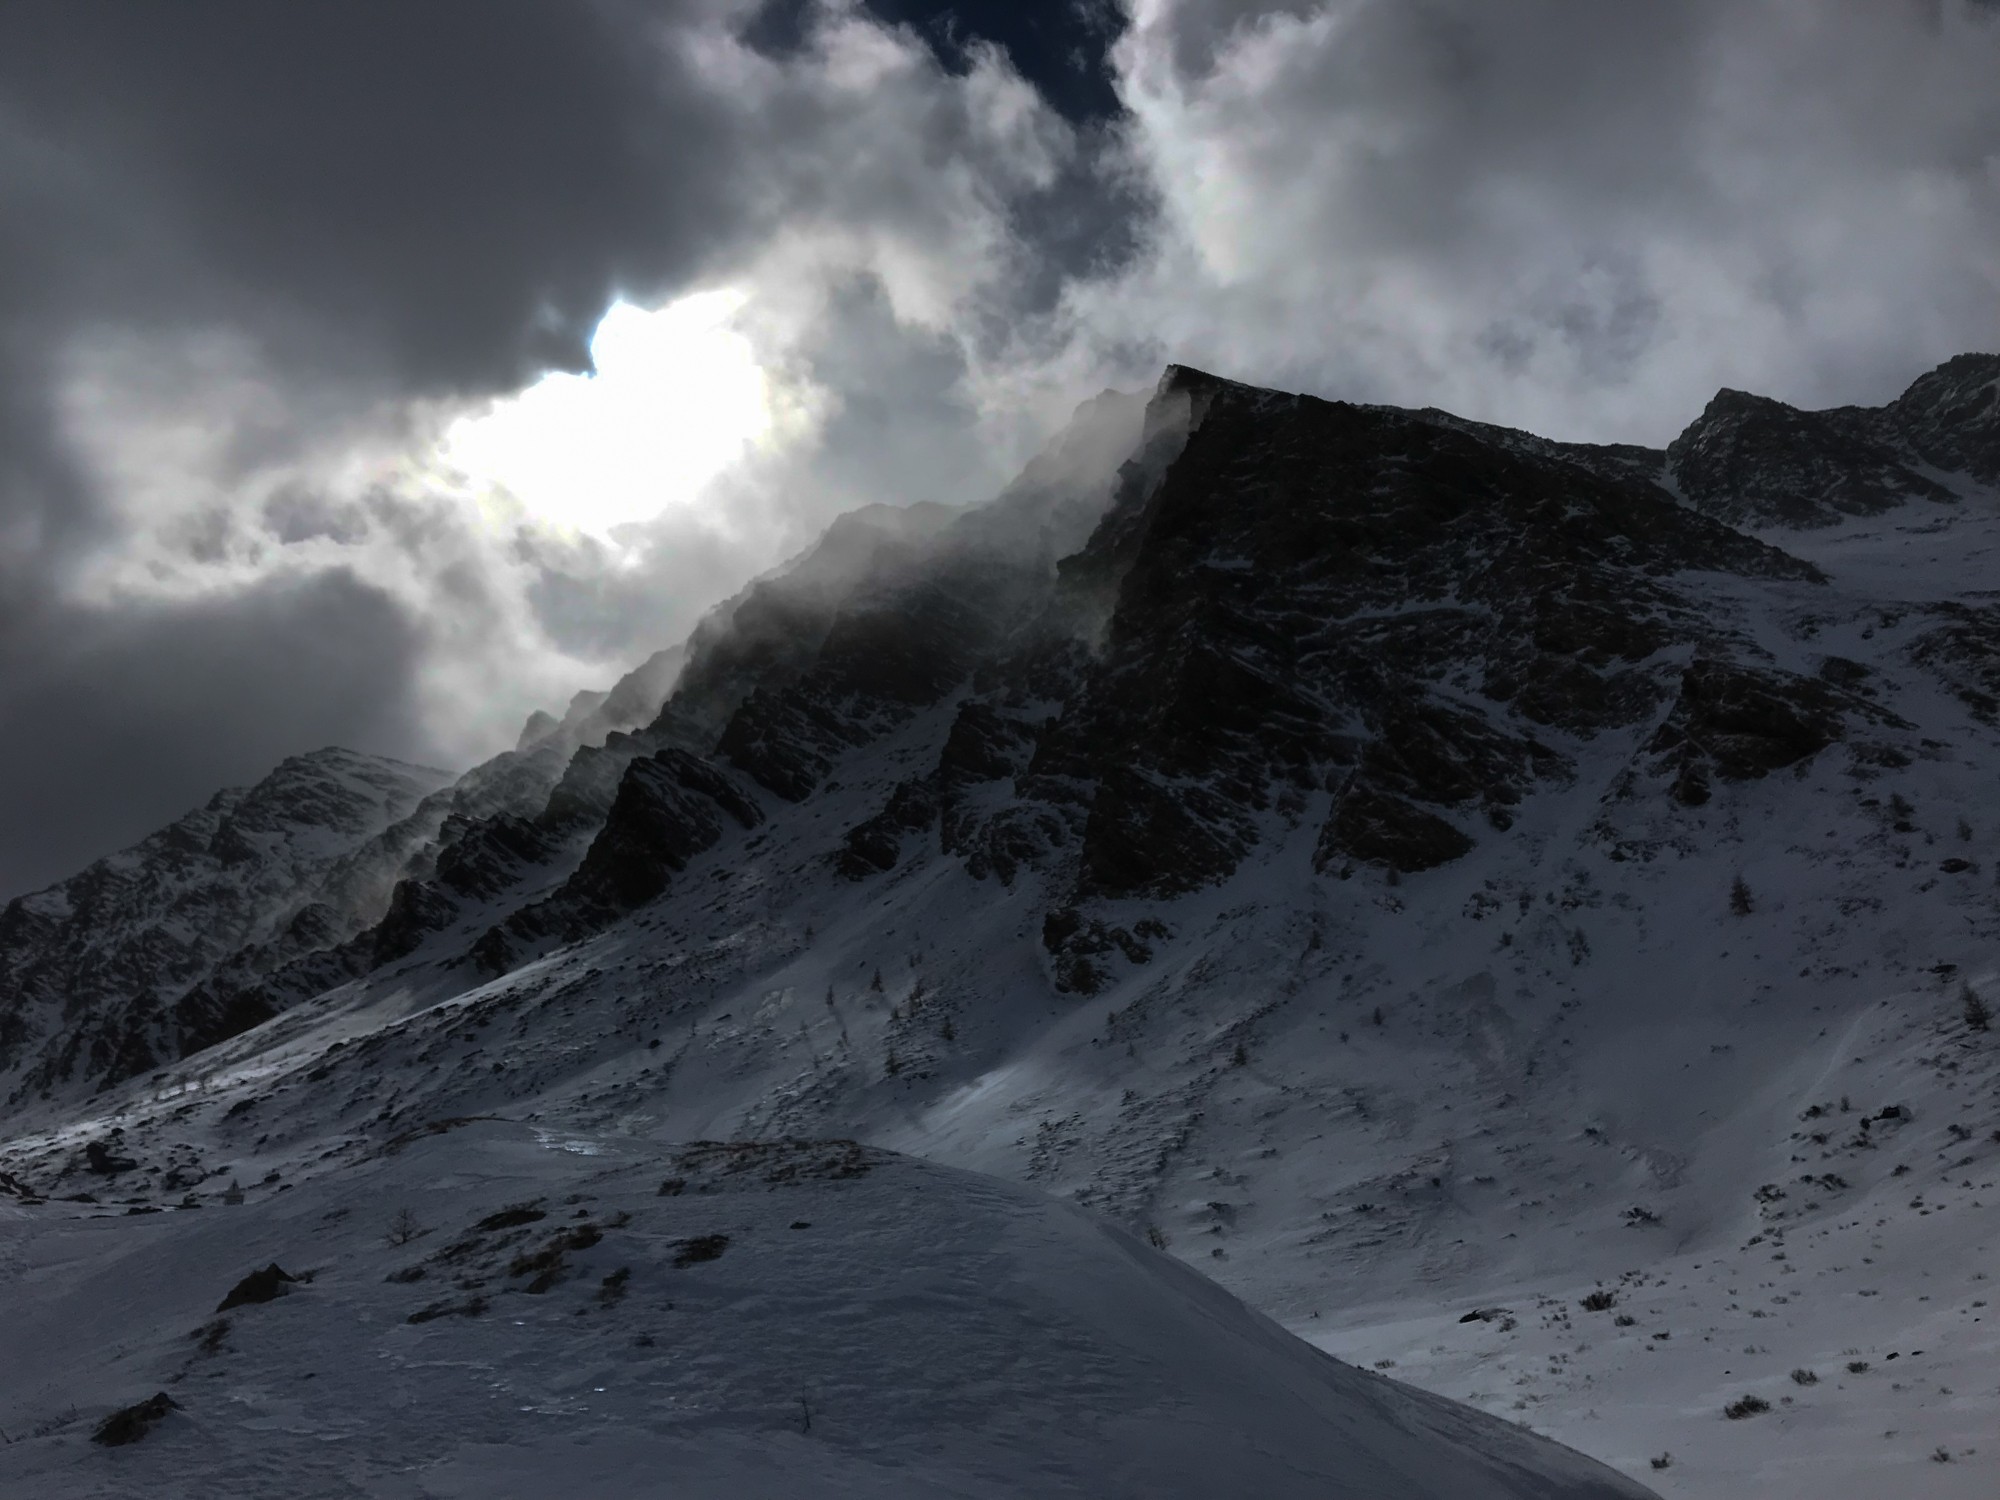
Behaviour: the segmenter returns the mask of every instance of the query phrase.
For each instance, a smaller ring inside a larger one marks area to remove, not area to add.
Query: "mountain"
[[[1835,525],[1844,517],[1878,515],[1916,499],[1951,503],[1970,485],[2000,484],[2000,356],[1968,354],[1939,366],[1888,406],[1804,412],[1770,399],[1725,389],[1666,451],[1666,472],[1693,506],[1735,524],[1814,527]]]
[[[647,1159],[690,1142],[846,1138],[1037,1187],[1151,1240],[1322,1348],[1547,1432],[1681,1495],[1986,1494],[1996,1476],[1986,1255],[1995,1225],[2000,1047],[1975,1020],[2000,971],[1990,786],[2000,763],[2000,617],[1990,573],[2000,534],[2000,360],[1962,356],[1883,408],[1805,414],[1725,393],[1667,450],[1564,444],[1460,419],[1275,393],[1174,366],[1147,399],[1102,398],[989,506],[858,512],[702,623],[641,718],[603,724],[589,699],[374,836],[375,904],[315,949],[209,966],[202,1004],[257,1025],[137,1076],[95,1064],[16,1092],[0,1163],[27,1215],[208,1205],[261,1212],[409,1133],[494,1115],[562,1149]]]
[[[542,834],[517,815],[520,808],[556,809],[542,820],[560,831],[623,767],[630,730],[654,717],[679,674],[684,647],[659,651],[606,691],[578,693],[562,719],[533,715],[515,747],[459,776],[335,747],[287,760],[254,788],[225,790],[180,821],[69,879],[0,907],[0,1080],[12,1079],[8,1105],[106,1087],[184,1057],[271,1018],[288,996],[264,984],[272,973],[323,979],[393,955],[395,938],[376,936],[406,880],[444,864],[462,880],[505,880],[516,846],[539,852]]]
[[[268,1018],[270,1012],[213,1004],[199,988],[221,963],[241,950],[309,952],[340,933],[341,922],[370,903],[372,869],[364,854],[368,844],[450,779],[445,773],[339,749],[290,758],[252,788],[220,791],[208,803],[146,839],[43,891],[9,901],[0,915],[0,1071],[19,1073],[22,1091],[47,1092],[74,1079],[121,1078],[182,1057]]]

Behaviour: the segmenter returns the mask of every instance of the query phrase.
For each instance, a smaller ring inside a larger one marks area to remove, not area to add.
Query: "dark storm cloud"
[[[129,315],[174,317],[219,312],[268,320],[272,336],[330,342],[310,357],[379,359],[412,388],[505,389],[546,364],[583,365],[583,341],[612,288],[640,291],[683,275],[714,242],[728,162],[715,112],[647,32],[674,12],[613,4],[551,5],[535,0],[343,0],[337,4],[210,0],[194,5],[135,5],[116,0],[65,0],[65,4],[9,6],[0,18],[0,86],[9,132],[65,174],[52,219],[10,213],[8,239],[39,259],[40,287],[13,289],[32,308],[54,282]],[[152,301],[165,283],[194,300],[164,310]]]
[[[734,264],[791,223],[940,243],[971,208],[1052,254],[995,261],[1019,300],[1052,301],[1062,280],[1046,264],[1101,263],[1116,240],[1096,227],[1133,207],[1093,192],[1073,161],[1010,182],[949,82],[896,73],[872,138],[859,100],[826,83],[828,38],[851,44],[851,16],[839,6],[800,9],[786,75],[746,77],[717,41],[742,32],[753,8],[730,0],[311,0],[208,0],[189,5],[69,0],[0,7],[0,698],[43,733],[8,735],[0,760],[8,817],[0,894],[143,832],[221,782],[328,739],[419,757],[437,749],[440,725],[417,679],[449,676],[458,702],[477,692],[476,637],[506,638],[508,600],[559,648],[643,655],[683,629],[719,575],[767,567],[828,499],[766,515],[764,534],[664,523],[639,568],[575,547],[482,556],[456,513],[329,491],[313,466],[347,440],[374,442],[439,403],[513,391],[547,368],[583,368],[588,334],[611,299],[658,300]],[[1078,22],[1070,49],[1054,16],[999,28],[1079,117],[1104,110],[1104,25]],[[962,78],[981,36],[905,6],[896,15]],[[327,549],[404,554],[423,585],[398,588],[339,572]],[[120,557],[123,580],[161,574],[156,595],[76,582]],[[842,453],[868,402],[836,401],[826,453]],[[954,171],[999,188],[952,196],[924,177]],[[880,489],[865,477],[836,476],[818,495]],[[854,374],[859,388],[895,389],[887,369]],[[154,470],[135,498],[131,476],[106,478],[117,467]],[[866,297],[877,273],[859,264],[846,277]],[[77,409],[118,415],[78,427]],[[279,566],[285,548],[313,561]]]
[[[395,603],[350,575],[328,572],[308,580],[264,584],[223,603],[63,617],[61,631],[43,630],[28,640],[11,634],[0,658],[0,723],[7,725],[6,790],[0,797],[0,893],[32,889],[206,801],[220,786],[257,780],[285,755],[333,742],[395,740],[412,709],[401,695],[422,644],[412,623]]]
[[[1164,307],[1163,339],[1246,373],[1374,399],[1454,403],[1578,436],[1667,437],[1722,382],[1807,401],[1882,400],[1939,358],[2000,336],[1995,251],[2000,232],[2000,42],[1992,7],[1926,0],[1690,0],[1615,6],[1591,0],[1294,0],[1185,0],[1141,5],[1120,53],[1136,143],[1167,203],[1152,285],[1140,297],[1126,284],[1091,309],[1131,328]]]
[[[61,442],[55,383],[67,341],[102,327],[155,335],[222,329],[241,337],[304,415],[264,438],[279,449],[396,396],[508,390],[545,365],[583,363],[583,338],[613,291],[671,285],[719,243],[718,128],[666,49],[648,45],[646,10],[497,0],[278,5],[241,0],[161,5],[69,1],[0,7],[0,627],[7,636],[0,893],[60,870],[287,753],[333,740],[419,750],[409,688],[422,627],[404,603],[341,574],[112,610],[66,602],[56,585],[78,555],[122,524]],[[310,526],[315,501],[299,496],[282,526]],[[252,468],[268,454],[236,451],[230,462]]]

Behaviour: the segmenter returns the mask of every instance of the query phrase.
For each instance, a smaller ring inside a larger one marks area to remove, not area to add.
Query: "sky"
[[[527,713],[610,681],[856,504],[984,499],[1090,394],[1148,387],[1168,360],[1335,398],[1430,404],[1567,438],[1666,442],[1723,385],[1810,405],[1883,401],[1950,354],[2000,347],[2000,17],[1991,0],[961,0],[329,0],[67,1],[0,6],[0,777],[0,899],[66,874],[292,754],[333,743],[455,768],[507,747]]]

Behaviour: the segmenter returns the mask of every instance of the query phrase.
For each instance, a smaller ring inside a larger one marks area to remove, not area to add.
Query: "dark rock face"
[[[1692,505],[1735,524],[1810,527],[1834,524],[1844,517],[1878,514],[1914,499],[1951,500],[1952,492],[1913,468],[1914,456],[1855,408],[1807,413],[1770,399],[1725,389],[1667,451],[1672,472]]]
[[[1106,517],[1080,551],[1061,561],[1045,605],[975,669],[930,773],[899,785],[879,812],[850,830],[835,862],[852,879],[890,869],[933,836],[975,876],[1012,882],[1026,866],[1049,871],[1059,900],[1173,896],[1226,877],[1277,827],[1320,816],[1314,863],[1323,871],[1367,863],[1412,873],[1462,857],[1486,828],[1507,828],[1525,795],[1570,773],[1557,739],[1639,728],[1672,707],[1685,783],[1793,762],[1835,740],[1855,699],[1816,684],[1750,691],[1763,678],[1728,674],[1740,644],[1724,640],[1674,579],[1689,569],[1812,584],[1812,567],[1680,506],[1657,482],[1661,456],[1642,449],[1590,450],[1451,419],[1284,396],[1176,368],[1162,381],[1148,425],[1154,440],[1128,465]],[[1108,953],[1132,955],[1079,920],[1044,934],[1060,986],[1092,989]],[[1678,665],[1691,645],[1706,663],[1691,673]]]
[[[742,829],[752,829],[764,820],[762,810],[725,774],[706,761],[671,747],[629,766],[610,814],[576,872],[562,889],[566,897],[622,913],[655,898],[694,855],[714,845],[722,836],[726,819]]]
[[[1955,358],[1920,378],[1899,399],[1882,408],[1846,407],[1808,413],[1770,399],[1724,389],[1667,450],[1668,470],[1691,506],[1736,525],[1806,527],[1832,526],[1847,517],[1879,514],[1914,499],[1953,502],[1957,494],[1935,471],[1989,484],[2000,481],[2000,356],[1971,354]]]
[[[1753,779],[1798,762],[1823,749],[1841,735],[1844,708],[1877,720],[1884,716],[1819,681],[1712,660],[1696,660],[1682,674],[1678,699],[1647,748],[1674,769],[1674,797],[1688,806],[1708,801],[1712,776],[1733,782]]]
[[[1318,855],[1426,869],[1471,847],[1464,814],[1504,826],[1511,808],[1535,783],[1565,775],[1564,758],[1540,737],[1547,728],[1585,735],[1641,721],[1672,694],[1672,678],[1649,659],[1706,628],[1669,584],[1677,570],[1699,568],[1807,582],[1811,568],[1679,507],[1651,481],[1605,473],[1409,415],[1255,391],[1193,372],[1171,371],[1164,392],[1190,392],[1202,420],[1153,488],[1126,498],[1062,575],[1066,589],[1105,598],[1102,648],[1059,661],[1043,648],[994,668],[994,707],[1051,695],[1048,678],[1061,679],[1062,708],[1041,726],[1017,794],[1044,807],[1036,836],[1073,832],[1079,896],[1173,895],[1229,875],[1281,805],[1332,794]],[[1022,826],[1018,805],[995,822],[1003,838]]]
[[[2000,483],[2000,355],[1971,353],[1954,357],[1922,377],[1885,410],[1887,421],[1921,460],[1939,469],[1960,473],[1987,484]]]
[[[846,833],[844,846],[835,859],[838,870],[852,880],[893,869],[901,855],[902,835],[929,831],[940,816],[939,799],[931,780],[915,780],[901,783],[882,812]]]
[[[216,1312],[225,1312],[244,1305],[268,1303],[283,1295],[297,1280],[274,1262],[261,1269],[250,1273],[238,1282],[217,1305]]]
[[[1364,786],[1343,793],[1323,829],[1314,855],[1314,867],[1323,871],[1343,857],[1412,873],[1445,864],[1471,851],[1475,842],[1455,824],[1404,799]]]
[[[1433,408],[1425,408],[1410,414],[1421,420],[1474,436],[1495,447],[1573,464],[1609,479],[1660,484],[1667,478],[1667,451],[1633,444],[1591,444],[1556,441],[1525,431],[1476,422]]]
[[[19,1092],[46,1089],[73,1078],[104,1082],[146,1071],[265,1017],[207,995],[209,981],[233,963],[250,970],[271,965],[350,919],[338,881],[354,856],[443,782],[443,774],[340,749],[287,760],[255,787],[225,792],[154,836],[54,887],[10,902],[0,912],[0,1072],[21,1070]]]
[[[136,1169],[138,1164],[134,1159],[115,1155],[105,1143],[100,1141],[91,1141],[84,1146],[85,1169],[96,1175],[112,1176]]]
[[[483,973],[501,973],[512,967],[524,953],[550,939],[573,941],[596,931],[662,894],[694,856],[716,845],[730,827],[749,830],[764,822],[763,809],[734,780],[709,762],[675,747],[630,763],[608,816],[575,871],[545,899],[520,909],[479,938],[468,956]]]
[[[150,1398],[112,1413],[93,1432],[93,1441],[104,1446],[122,1446],[141,1440],[171,1412],[180,1409],[179,1404],[163,1391]]]
[[[1042,926],[1042,946],[1051,955],[1054,981],[1060,990],[1089,995],[1103,988],[1115,959],[1121,957],[1132,965],[1143,965],[1152,959],[1151,943],[1171,936],[1169,929],[1155,918],[1143,918],[1130,929],[1084,915],[1077,908],[1069,907],[1049,912]]]

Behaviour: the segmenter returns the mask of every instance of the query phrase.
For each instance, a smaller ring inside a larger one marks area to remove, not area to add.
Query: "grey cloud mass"
[[[915,0],[345,0],[339,4],[65,2],[0,6],[0,713],[0,896],[57,876],[291,752],[331,743],[456,763],[501,747],[526,710],[594,684],[685,633],[700,611],[856,503],[972,500],[995,489],[1075,403],[1107,385],[1144,385],[1170,357],[1321,394],[1444,406],[1569,437],[1666,439],[1723,383],[1811,404],[1884,399],[1939,358],[2000,340],[2000,17],[1968,0],[1127,0],[1033,6]],[[588,367],[587,336],[615,297],[648,304],[727,286],[785,420],[703,497],[603,541],[476,511],[417,464],[447,423],[556,370]]]
[[[1614,7],[1581,0],[1350,0],[1278,6],[1195,2],[1144,7],[1120,49],[1136,144],[1167,202],[1153,279],[1110,287],[1090,310],[1094,327],[1151,322],[1167,308],[1166,340],[1334,393],[1449,405],[1566,435],[1663,439],[1720,383],[1746,385],[1806,403],[1885,398],[1931,362],[1996,333],[2000,37],[1989,8],[1898,0],[1696,0]]]

